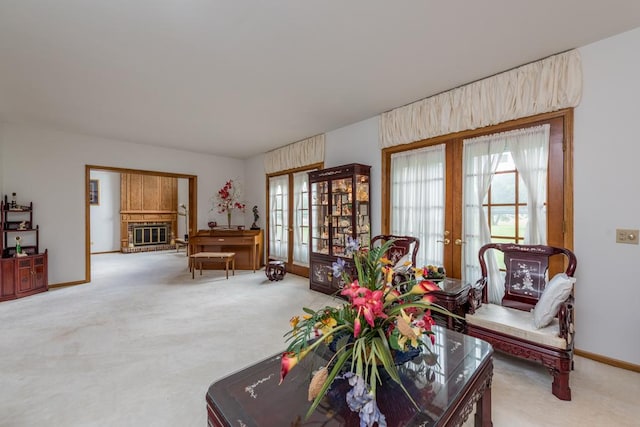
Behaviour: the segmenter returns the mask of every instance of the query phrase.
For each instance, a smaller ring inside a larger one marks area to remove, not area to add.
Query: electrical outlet
[[[637,229],[616,229],[616,243],[634,244],[639,245],[639,236],[638,238],[639,230]]]

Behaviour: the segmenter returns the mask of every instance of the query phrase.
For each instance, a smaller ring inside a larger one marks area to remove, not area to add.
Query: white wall
[[[178,199],[178,207],[182,204],[190,211],[189,201],[188,194],[189,187],[189,183],[188,179],[183,178],[179,178],[177,183]],[[178,215],[177,220],[177,233],[176,238],[182,239],[187,233],[187,229],[186,216]],[[178,212],[183,212],[184,214],[184,209],[178,209]]]
[[[244,200],[246,204],[245,221],[249,226],[253,223],[253,215],[252,208],[257,204],[259,213],[258,226],[263,229],[266,239],[266,232],[264,231],[266,224],[266,175],[264,167],[264,155],[258,155],[246,160],[245,163],[245,176],[246,184],[244,188]]]
[[[131,143],[14,124],[3,124],[2,129],[3,150],[2,155],[2,192],[15,191],[37,204],[37,222],[40,226],[40,249],[49,249],[49,284],[64,283],[85,280],[85,168],[86,164],[145,170],[190,174],[198,176],[198,228],[206,228],[207,217],[210,206],[210,199],[229,178],[244,179],[243,172],[244,161],[239,160]]]
[[[326,133],[325,150],[325,168],[354,163],[371,165],[370,190],[370,209],[372,213],[371,224],[371,235],[380,234],[381,228],[381,152],[379,142],[379,115],[372,118]]]
[[[584,89],[582,101],[575,111],[574,152],[575,251],[578,261],[576,291],[577,319],[576,348],[640,365],[640,334],[637,328],[640,323],[639,296],[640,275],[638,268],[640,264],[640,245],[615,244],[615,228],[640,229],[640,200],[636,186],[640,179],[640,155],[639,134],[636,128],[640,117],[640,60],[640,28],[629,32],[580,48],[583,63]]]
[[[120,174],[113,172],[92,170],[90,173],[90,179],[95,179],[99,180],[99,205],[90,205],[90,227],[91,245],[90,249],[91,253],[107,252],[120,250]]]

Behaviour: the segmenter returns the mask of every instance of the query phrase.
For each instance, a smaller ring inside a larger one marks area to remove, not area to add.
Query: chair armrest
[[[468,314],[474,314],[477,309],[481,306],[484,299],[483,296],[485,294],[484,290],[487,283],[486,278],[481,278],[473,285],[469,291],[467,299],[468,299]]]
[[[575,332],[574,321],[574,298],[571,294],[561,305],[558,312],[559,328],[559,337],[560,337],[566,340],[568,349],[573,348],[573,340]]]

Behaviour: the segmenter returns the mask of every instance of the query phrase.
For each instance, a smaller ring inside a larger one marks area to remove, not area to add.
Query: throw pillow
[[[411,253],[407,253],[399,259],[393,267],[394,272],[398,274],[407,274],[410,270],[412,267]]]
[[[538,302],[532,310],[533,314],[534,326],[538,329],[543,328],[551,323],[554,317],[556,316],[561,304],[569,297],[576,279],[567,275],[566,273],[559,273],[554,276],[546,286]]]

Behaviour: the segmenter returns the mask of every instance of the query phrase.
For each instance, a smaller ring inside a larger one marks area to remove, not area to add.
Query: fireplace
[[[160,245],[169,243],[170,229],[170,224],[132,224],[132,242],[134,246]]]
[[[174,249],[175,247],[172,222],[144,221],[137,221],[127,222],[126,229],[127,229],[126,238],[123,242],[120,250],[124,253],[131,253],[153,251]]]

